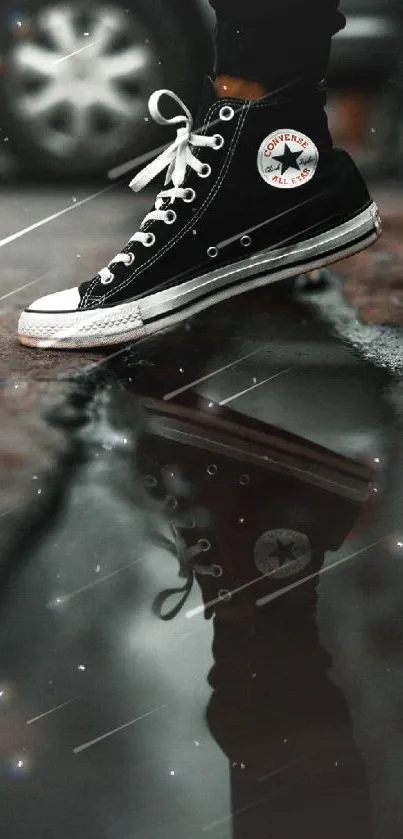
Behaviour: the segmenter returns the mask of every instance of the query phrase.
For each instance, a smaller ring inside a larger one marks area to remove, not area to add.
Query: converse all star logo
[[[254,559],[257,570],[264,576],[270,575],[271,579],[283,579],[291,577],[299,573],[308,566],[312,558],[312,550],[310,542],[306,535],[297,531],[285,529],[275,529],[263,533],[256,542],[254,550]]]
[[[290,129],[284,129],[273,132],[264,139],[259,148],[257,159],[258,170],[263,180],[271,186],[277,188],[295,188],[303,185],[311,180],[317,168],[319,157],[318,149],[310,138],[303,134]]]

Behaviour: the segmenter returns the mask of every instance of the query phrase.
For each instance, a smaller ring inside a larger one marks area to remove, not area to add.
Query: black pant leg
[[[320,76],[325,74],[330,54],[331,37],[345,25],[345,18],[339,10],[339,0],[252,0],[209,0],[217,14],[216,41],[216,72],[262,82],[271,91],[277,87],[313,73]]]

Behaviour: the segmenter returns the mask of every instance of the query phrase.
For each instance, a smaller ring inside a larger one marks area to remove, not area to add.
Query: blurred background
[[[169,87],[192,104],[196,101],[204,73],[212,67],[212,32],[214,17],[206,0],[107,0],[99,2],[88,0],[29,0],[23,3],[3,2],[0,14],[1,57],[0,62],[0,124],[3,174],[23,168],[43,177],[83,177],[104,175],[111,166],[144,154],[167,139],[149,119],[147,105],[149,94],[158,87]],[[347,28],[335,38],[329,81],[329,115],[336,142],[350,149],[366,173],[394,178],[402,173],[403,131],[403,0],[344,0],[342,7],[348,18]]]

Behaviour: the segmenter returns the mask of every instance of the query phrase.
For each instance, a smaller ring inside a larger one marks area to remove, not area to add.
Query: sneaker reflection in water
[[[368,468],[287,432],[222,408],[212,411],[192,393],[181,405],[148,399],[143,400],[149,415],[148,428],[137,454],[141,471],[155,474],[155,485],[166,492],[178,551],[179,573],[185,583],[161,593],[155,601],[155,611],[165,620],[173,619],[184,606],[195,578],[200,585],[206,617],[214,619],[213,666],[208,676],[212,691],[206,718],[213,736],[230,761],[233,835],[237,839],[280,839],[353,836],[362,839],[369,835],[366,775],[353,738],[349,712],[340,691],[329,678],[331,659],[320,644],[315,618],[318,583],[326,552],[339,549],[354,526],[369,492],[371,474]],[[213,835],[221,835],[218,823]]]

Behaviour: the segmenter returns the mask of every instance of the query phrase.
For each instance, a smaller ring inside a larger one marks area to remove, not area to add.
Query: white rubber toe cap
[[[80,301],[80,295],[78,287],[47,295],[33,302],[28,308],[29,311],[46,312],[66,312],[77,311]]]

